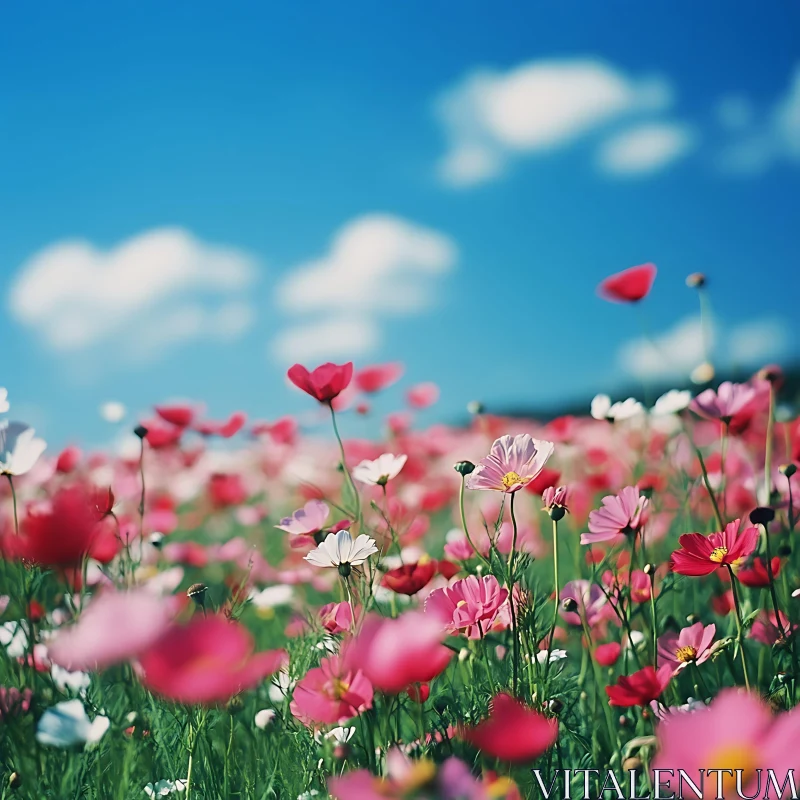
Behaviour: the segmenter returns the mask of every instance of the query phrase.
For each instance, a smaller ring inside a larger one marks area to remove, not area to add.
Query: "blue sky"
[[[710,276],[720,364],[798,356],[792,316],[796,312],[800,166],[800,6],[791,1],[749,6],[724,2],[373,3],[139,2],[46,2],[6,7],[0,31],[2,86],[0,336],[6,345],[0,384],[8,387],[13,416],[29,418],[50,441],[102,442],[111,435],[96,411],[101,402],[118,399],[134,412],[174,396],[201,399],[217,417],[239,408],[264,419],[309,408],[306,400],[285,386],[284,372],[295,356],[308,363],[351,355],[358,365],[397,359],[406,364],[405,384],[435,379],[443,390],[436,417],[455,418],[474,397],[495,405],[545,404],[629,385],[640,375],[679,381],[696,364],[696,299],[683,283],[687,274],[700,269]],[[598,300],[594,287],[605,275],[648,260],[659,265],[658,280],[641,314]],[[668,365],[641,343],[642,323],[670,354]]]

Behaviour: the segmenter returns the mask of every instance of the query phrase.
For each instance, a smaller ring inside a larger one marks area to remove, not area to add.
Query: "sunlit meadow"
[[[720,382],[708,360],[695,369],[693,388],[678,387],[656,398],[645,385],[640,400],[597,396],[582,414],[543,421],[497,416],[471,402],[465,424],[418,427],[416,414],[437,405],[436,383],[408,385],[401,363],[294,365],[287,377],[326,426],[327,435],[309,435],[293,416],[254,422],[232,407],[228,419],[207,420],[193,404],[158,404],[135,426],[136,448],[118,457],[69,447],[56,453],[14,416],[14,386],[1,393],[0,464],[2,475],[0,724],[1,798],[299,798],[464,800],[598,794],[607,769],[634,775],[633,786],[646,796],[654,768],[741,770],[720,779],[725,797],[763,792],[761,771],[800,769],[796,638],[800,565],[793,544],[797,515],[795,465],[800,455],[800,428],[784,407],[783,370],[770,364],[743,382]],[[643,309],[659,289],[656,266],[645,264],[609,277],[597,289],[621,314]],[[378,393],[393,407],[375,440],[342,439],[338,422],[349,415],[367,414]],[[693,274],[686,285],[707,306],[705,275]],[[566,787],[564,769],[600,770],[599,775],[574,773]]]

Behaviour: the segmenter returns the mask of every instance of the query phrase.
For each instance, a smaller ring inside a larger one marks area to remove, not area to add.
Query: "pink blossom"
[[[591,512],[589,516],[589,532],[581,535],[581,544],[587,544],[618,539],[623,536],[636,534],[647,521],[649,514],[648,508],[649,504],[648,499],[640,495],[639,488],[630,486],[621,490],[618,495],[605,496],[602,500],[602,508]]]
[[[0,687],[0,723],[27,712],[31,704],[33,693],[30,688],[26,688],[21,691],[14,687]]]
[[[309,501],[300,509],[296,511],[289,517],[283,518],[276,527],[293,535],[312,535],[322,530],[328,518],[330,511],[328,505],[321,501],[315,499]]]
[[[338,603],[329,603],[321,608],[318,615],[324,629],[330,634],[334,634],[349,630],[353,622],[353,618],[352,609],[349,603],[344,602]]]
[[[494,622],[500,608],[508,597],[508,590],[501,587],[494,576],[488,575],[481,578],[472,575],[464,579],[458,580],[448,587],[431,592],[425,603],[425,612],[440,620],[451,633],[462,633],[473,639],[481,638]]]
[[[713,654],[719,643],[712,644],[716,631],[714,623],[704,627],[701,621],[682,629],[679,633],[669,631],[658,638],[658,652],[659,660],[668,663],[673,666],[673,674],[677,674],[691,663],[700,664],[708,660]]]
[[[541,472],[554,449],[554,443],[535,439],[526,433],[515,436],[506,435],[499,438],[492,445],[490,454],[480,461],[473,472],[466,477],[465,486],[470,489],[493,490],[512,494],[527,485]]]
[[[690,405],[690,409],[700,416],[709,419],[718,419],[730,421],[732,417],[744,410],[756,397],[757,393],[755,388],[747,384],[740,384],[729,382],[723,382],[718,388],[716,392],[710,388],[705,390],[694,399]]]
[[[583,579],[569,581],[563,588],[560,594],[561,601],[571,599],[575,601],[578,607],[576,611],[567,611],[560,607],[560,614],[567,623],[577,626],[582,625],[581,617],[585,618],[586,623],[590,628],[597,622],[605,618],[608,610],[606,596],[600,586]]]

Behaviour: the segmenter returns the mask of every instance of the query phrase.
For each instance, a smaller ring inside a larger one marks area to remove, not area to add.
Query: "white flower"
[[[319,796],[319,792],[313,789],[308,791],[307,791],[298,796],[297,800],[311,800],[311,798]]]
[[[352,474],[354,479],[369,485],[379,485],[384,486],[401,471],[407,460],[407,455],[396,456],[387,452],[374,461],[364,460],[354,468]]]
[[[294,592],[293,586],[286,584],[279,584],[265,588],[257,593],[255,590],[251,592],[249,599],[255,608],[260,611],[274,608],[275,607],[289,604],[292,600]]]
[[[7,653],[10,658],[19,658],[24,656],[28,647],[27,622],[8,621],[0,625],[0,645],[6,648]]]
[[[104,716],[97,716],[92,722],[88,719],[82,700],[75,699],[59,703],[44,712],[37,725],[36,739],[41,744],[65,748],[80,744],[89,745],[97,743],[108,730],[110,723],[108,718]]]
[[[263,731],[267,727],[276,716],[276,712],[272,709],[266,709],[266,708],[259,711],[255,714],[254,721],[255,726]]]
[[[316,742],[321,743],[325,739],[329,739],[333,740],[335,744],[346,744],[352,738],[356,731],[356,727],[346,727],[338,726],[323,734],[321,731],[317,731],[314,736]]]
[[[188,778],[185,780],[179,780],[173,781],[165,779],[160,780],[155,783],[148,783],[144,788],[145,793],[151,798],[160,797],[164,797],[174,793],[185,791]]]
[[[607,420],[611,406],[611,401],[609,396],[605,394],[598,394],[593,399],[591,403],[591,415],[594,419],[601,420]]]
[[[8,394],[7,389],[0,387],[0,413],[4,413],[9,411],[10,407],[8,400]]]
[[[562,649],[553,649],[550,653],[549,662],[552,663],[567,658],[567,652]],[[540,650],[536,656],[536,661],[540,664],[544,664],[547,660],[547,650]]]
[[[60,691],[64,693],[84,694],[91,682],[91,678],[89,674],[79,671],[71,672],[55,664],[51,665],[51,675],[55,684]]]
[[[118,402],[111,401],[101,405],[99,409],[100,416],[106,421],[112,423],[118,423],[125,417],[126,409],[124,405]]]
[[[15,476],[27,473],[34,465],[46,448],[46,442],[41,439],[35,438],[35,430],[23,423],[3,421],[0,424],[0,474]]]
[[[643,405],[638,401],[633,398],[628,398],[627,400],[619,402],[613,404],[608,411],[607,417],[617,422],[631,419],[644,414],[645,410]]]
[[[688,390],[673,390],[667,392],[658,398],[652,410],[653,415],[663,415],[676,414],[686,409],[692,401],[692,393]]]
[[[294,687],[295,683],[289,676],[287,672],[283,671],[278,671],[273,677],[268,690],[268,695],[271,701],[277,704],[283,702],[291,693]]]
[[[348,530],[343,530],[336,533],[329,533],[325,539],[317,548],[306,555],[305,560],[318,567],[324,567],[357,566],[363,564],[370,555],[379,552],[373,539],[365,534],[360,534],[354,542]]]

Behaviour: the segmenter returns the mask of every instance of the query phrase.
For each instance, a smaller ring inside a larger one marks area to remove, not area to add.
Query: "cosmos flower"
[[[681,548],[673,552],[670,561],[671,569],[676,573],[689,576],[708,575],[726,565],[736,570],[755,549],[759,536],[758,528],[748,527],[740,533],[739,528],[740,519],[727,524],[725,531],[713,533],[707,536],[697,533],[687,533],[678,537]]]
[[[16,476],[24,474],[30,471],[46,448],[46,442],[42,439],[36,438],[34,429],[22,423],[3,420],[0,424],[0,475]]]
[[[381,582],[383,586],[397,593],[410,596],[417,593],[429,583],[437,572],[438,565],[435,560],[423,556],[418,562],[411,564],[404,564],[388,571],[384,575]]]
[[[10,407],[8,400],[8,392],[6,388],[0,387],[0,413],[5,413],[9,411]]]
[[[145,793],[151,798],[166,797],[172,794],[185,792],[188,780],[175,780],[163,779],[154,783],[147,783],[144,788]]]
[[[565,584],[560,594],[561,601],[560,614],[567,623],[576,626],[582,626],[581,617],[584,617],[587,624],[590,628],[606,616],[607,608],[607,599],[601,587],[584,579],[576,579]],[[574,611],[565,611],[562,602],[569,599],[574,600],[578,608]]]
[[[464,739],[490,757],[513,763],[532,762],[554,744],[558,736],[558,722],[554,719],[549,719],[507,694],[500,693],[491,700],[489,717],[474,727],[460,729],[459,737]]]
[[[436,403],[439,397],[439,389],[437,385],[431,382],[417,384],[409,389],[406,395],[406,400],[410,408],[419,409],[423,409],[431,406]]]
[[[720,643],[712,644],[716,631],[714,623],[704,627],[701,621],[682,629],[679,634],[670,630],[658,638],[658,652],[660,661],[673,665],[673,674],[677,674],[690,664],[701,664],[708,660],[718,647]]]
[[[669,684],[673,674],[672,664],[661,666],[657,671],[650,665],[629,676],[621,676],[616,685],[604,687],[609,699],[609,704],[613,706],[629,707],[634,706],[647,706],[652,700],[657,700]]]
[[[283,518],[276,527],[293,535],[312,535],[322,530],[328,518],[330,511],[328,505],[320,500],[312,499],[305,504],[302,508],[294,512],[291,516]]]
[[[455,581],[451,586],[433,591],[425,601],[425,612],[440,620],[451,633],[462,633],[472,639],[482,638],[492,625],[501,607],[508,597],[508,590],[501,587],[493,574],[480,577],[472,575],[464,579]]]
[[[349,575],[349,568],[363,564],[371,555],[379,551],[373,539],[365,534],[360,534],[354,541],[348,530],[342,530],[335,533],[329,533],[323,542],[314,550],[307,554],[304,558],[312,564],[322,568],[338,567],[340,572],[344,575],[345,570]]]
[[[623,536],[631,536],[636,534],[647,521],[649,500],[641,495],[639,489],[635,487],[625,487],[616,495],[605,496],[602,500],[602,508],[591,512],[589,516],[589,532],[581,535],[581,544],[588,544],[617,539]]]
[[[663,416],[673,414],[677,414],[689,407],[692,401],[692,393],[688,390],[677,390],[673,389],[665,393],[658,398],[651,412],[657,416]]]
[[[395,362],[378,365],[369,366],[359,369],[354,376],[354,381],[357,387],[360,391],[368,394],[372,394],[380,391],[390,386],[400,379],[403,373],[403,365]]]
[[[646,263],[641,265],[629,268],[608,277],[601,282],[598,287],[598,293],[602,298],[612,302],[621,303],[636,303],[648,295],[656,277],[657,269],[653,263]]]
[[[407,455],[396,456],[386,452],[373,461],[369,460],[364,460],[354,467],[352,471],[353,478],[364,484],[385,486],[388,482],[399,474],[407,460]]]
[[[526,433],[515,436],[506,435],[495,440],[488,455],[479,462],[472,473],[467,476],[465,484],[468,489],[493,490],[508,493],[516,492],[531,482],[541,471],[554,450],[554,443],[535,439]]]
[[[36,738],[39,744],[62,748],[72,747],[76,745],[92,745],[97,743],[108,730],[110,722],[107,717],[99,715],[91,722],[88,717],[82,700],[75,699],[61,702],[46,710],[42,715],[37,725]]]
[[[592,399],[590,412],[593,419],[620,422],[638,417],[644,414],[645,410],[643,405],[634,398],[629,398],[612,404],[608,395],[604,394],[598,394]]]
[[[295,364],[288,370],[287,375],[290,381],[296,386],[323,404],[329,404],[349,386],[353,375],[353,362],[348,362],[342,365],[338,365],[328,362],[311,371],[299,364]]]
[[[737,414],[744,410],[757,396],[756,390],[752,385],[727,382],[723,382],[716,391],[710,388],[704,391],[693,400],[690,405],[691,410],[700,416],[709,419],[719,419],[725,421],[729,421]]]

